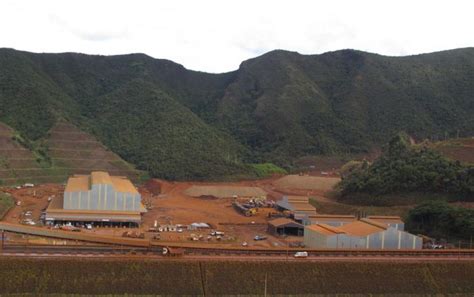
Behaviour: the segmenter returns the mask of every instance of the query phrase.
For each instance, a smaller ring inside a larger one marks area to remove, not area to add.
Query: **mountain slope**
[[[229,130],[256,149],[265,152],[282,151],[281,155],[299,154],[330,153],[336,151],[354,151],[365,150],[385,140],[396,131],[405,131],[417,138],[440,136],[446,133],[453,135],[458,129],[467,135],[472,135],[474,128],[472,116],[474,109],[474,83],[474,49],[466,49],[411,57],[393,58],[349,50],[313,56],[303,56],[295,53],[276,51],[243,63],[240,68],[237,79],[229,87],[220,104],[220,118]]]
[[[72,174],[86,174],[93,170],[106,170],[115,175],[126,175],[136,181],[141,178],[142,174],[130,165],[108,149],[89,134],[66,122],[59,121],[48,132],[46,138],[38,142],[27,142],[15,131],[6,125],[0,122],[0,185],[46,182],[65,182],[68,176]]]
[[[284,51],[274,51],[242,63],[238,70],[221,74],[210,74],[188,70],[172,61],[155,59],[142,54],[115,56],[92,56],[72,53],[56,54],[36,54],[0,48],[0,120],[12,127],[28,141],[42,141],[55,123],[62,119],[93,135],[124,159],[155,176],[177,179],[202,179],[253,174],[251,167],[245,164],[271,161],[289,167],[295,158],[306,155],[365,152],[384,143],[396,132],[405,131],[416,139],[456,136],[472,136],[474,132],[474,48],[469,48],[407,57],[388,57],[351,50],[345,50],[316,55],[305,55]]]

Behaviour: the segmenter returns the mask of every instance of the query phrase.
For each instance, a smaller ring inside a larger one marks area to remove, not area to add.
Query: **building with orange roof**
[[[103,222],[127,222],[140,223],[142,213],[147,212],[141,202],[141,196],[135,187],[127,177],[111,176],[106,172],[99,171],[95,171],[88,175],[75,175],[69,178],[65,188],[64,195],[53,200],[46,211],[46,221],[69,221],[92,222],[96,221]]]
[[[276,202],[277,209],[283,210],[290,211],[295,219],[301,222],[305,216],[316,214],[316,208],[309,203],[309,198],[305,196],[283,196],[282,199]]]
[[[383,222],[365,218],[363,218],[337,227],[322,223],[319,223],[305,226],[304,233],[304,245],[311,248],[332,249],[330,248],[341,249],[421,249],[422,245],[422,238],[391,226]]]
[[[372,219],[371,220],[380,222],[386,224],[391,227],[394,227],[395,229],[403,231],[405,225],[401,218],[398,216],[384,216],[370,215],[372,216],[367,216],[368,219]]]
[[[287,235],[302,236],[304,233],[304,226],[290,219],[286,218],[278,218],[268,222],[268,227],[267,231],[271,234],[276,235]]]
[[[341,226],[348,223],[354,222],[357,218],[353,215],[337,215],[317,214],[307,215],[303,220],[303,225],[325,224],[333,226]]]

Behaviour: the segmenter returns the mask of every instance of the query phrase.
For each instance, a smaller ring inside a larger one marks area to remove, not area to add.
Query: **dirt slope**
[[[2,123],[0,123],[0,184],[12,184],[25,182],[32,178],[38,178],[47,174],[44,169],[42,169],[36,161],[35,155],[12,138],[14,134],[14,130]]]
[[[108,171],[112,175],[121,175],[136,179],[140,173],[117,155],[111,151],[91,135],[79,129],[75,126],[66,122],[59,122],[50,130],[48,138],[46,142],[48,147],[49,154],[55,166],[67,173],[85,174],[91,171],[96,170]]]

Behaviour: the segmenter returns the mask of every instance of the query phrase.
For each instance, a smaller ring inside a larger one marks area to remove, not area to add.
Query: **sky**
[[[275,49],[283,49],[306,54],[316,54],[348,48],[395,56],[417,54],[457,48],[474,46],[474,1],[400,0],[350,0],[317,1],[295,0],[291,1],[269,0],[206,0],[148,1],[68,0],[56,1],[0,0],[0,46],[35,52],[77,52],[89,54],[111,55],[133,53],[144,53],[155,58],[168,59],[181,64],[189,69],[215,73],[236,70],[241,62]]]

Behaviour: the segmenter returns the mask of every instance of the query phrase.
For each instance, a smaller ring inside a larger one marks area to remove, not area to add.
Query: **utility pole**
[[[0,251],[3,252],[4,246],[4,237],[5,233],[4,230],[1,230],[1,240]]]
[[[285,238],[286,244],[286,261],[288,261],[289,255],[289,241],[286,239]]]
[[[268,296],[267,295],[267,271],[265,274],[264,290],[264,297]]]
[[[461,250],[461,240],[459,240],[458,255],[458,260],[460,260]]]

